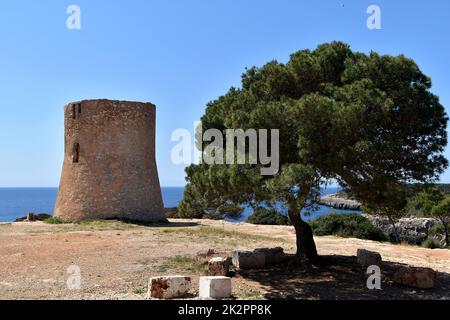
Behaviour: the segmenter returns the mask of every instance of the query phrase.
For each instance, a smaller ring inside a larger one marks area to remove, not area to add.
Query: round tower
[[[59,190],[54,212],[55,216],[66,222],[94,219],[126,219],[131,221],[154,222],[165,221],[162,198],[155,157],[155,105],[148,103],[102,100],[85,100],[66,105],[64,110],[65,122],[65,147],[64,160]]]

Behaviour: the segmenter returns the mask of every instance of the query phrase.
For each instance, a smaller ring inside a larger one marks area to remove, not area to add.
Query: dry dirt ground
[[[145,299],[148,279],[153,276],[182,274],[193,276],[194,288],[198,287],[198,277],[204,274],[204,266],[193,258],[200,251],[211,249],[226,253],[236,249],[249,249],[280,246],[288,253],[295,253],[295,237],[291,226],[258,226],[246,224],[232,224],[220,221],[196,220],[172,220],[169,225],[144,226],[114,221],[90,222],[79,224],[50,225],[39,222],[0,224],[0,299]],[[233,279],[233,293],[235,299],[450,299],[450,250],[433,250],[403,245],[395,245],[355,239],[345,239],[333,237],[319,237],[315,239],[322,259],[318,266],[301,266],[288,263],[258,271],[240,271],[235,273]],[[439,272],[439,286],[432,290],[415,290],[394,284],[390,279],[395,269],[404,264],[433,268]],[[365,270],[358,267],[355,256],[358,247],[380,252],[384,261],[382,267],[382,291],[367,290]],[[79,266],[81,273],[81,290],[68,290],[68,267],[74,265]]]

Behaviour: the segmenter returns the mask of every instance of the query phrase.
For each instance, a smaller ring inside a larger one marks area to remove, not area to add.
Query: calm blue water
[[[324,206],[318,206],[318,210],[308,215],[302,214],[303,218],[307,221],[313,220],[317,218],[329,214],[330,212],[343,213],[341,214],[348,213],[362,213],[354,210],[339,210]],[[247,222],[248,218],[252,213],[252,209],[248,207],[243,213],[239,219],[226,219],[227,221],[234,222]],[[321,193],[322,195],[335,194],[341,190],[335,187],[331,188],[322,189]],[[277,210],[287,215],[287,211],[281,206],[277,206]]]
[[[29,212],[40,213],[52,213],[57,194],[57,188],[0,188],[0,222],[9,222],[24,216]],[[162,191],[164,207],[176,207],[182,198],[184,188],[180,187],[163,187]],[[327,207],[321,207],[319,211],[316,212],[310,217],[305,218],[310,219],[327,214],[334,210]],[[250,210],[246,210],[239,221],[246,221],[251,212]],[[337,188],[329,188],[323,191],[323,194],[331,194],[337,192]],[[334,211],[345,213],[350,211],[340,210]]]

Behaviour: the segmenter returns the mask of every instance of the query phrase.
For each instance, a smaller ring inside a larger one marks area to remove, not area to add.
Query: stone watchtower
[[[55,217],[67,222],[92,219],[126,219],[134,221],[151,222],[165,221],[161,192],[155,158],[155,105],[147,103],[101,100],[86,100],[65,106],[65,146],[64,161],[59,190],[54,212]]]

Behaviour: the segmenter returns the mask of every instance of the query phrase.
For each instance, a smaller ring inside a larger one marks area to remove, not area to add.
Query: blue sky
[[[318,44],[334,40],[349,42],[354,50],[366,52],[374,50],[384,54],[404,54],[414,59],[425,73],[433,79],[433,91],[440,96],[443,105],[450,108],[450,18],[450,2],[446,0],[437,1],[325,0],[321,1],[279,0],[157,0],[75,0],[67,1],[37,0],[2,1],[0,15],[0,187],[57,187],[63,159],[63,106],[69,102],[83,99],[100,98],[147,101],[157,104],[157,159],[161,184],[165,186],[184,186],[184,168],[171,163],[170,152],[175,143],[170,140],[172,131],[178,128],[193,130],[194,122],[200,118],[207,102],[226,92],[231,85],[238,86],[245,67],[259,66],[273,59],[285,62],[291,53],[304,48],[314,49]],[[367,7],[372,4],[380,5],[382,16],[382,30],[370,30],[366,27]],[[81,30],[66,29],[67,7],[73,3],[81,8]],[[442,182],[450,182],[450,170],[442,176]],[[450,149],[446,154],[450,159]]]

